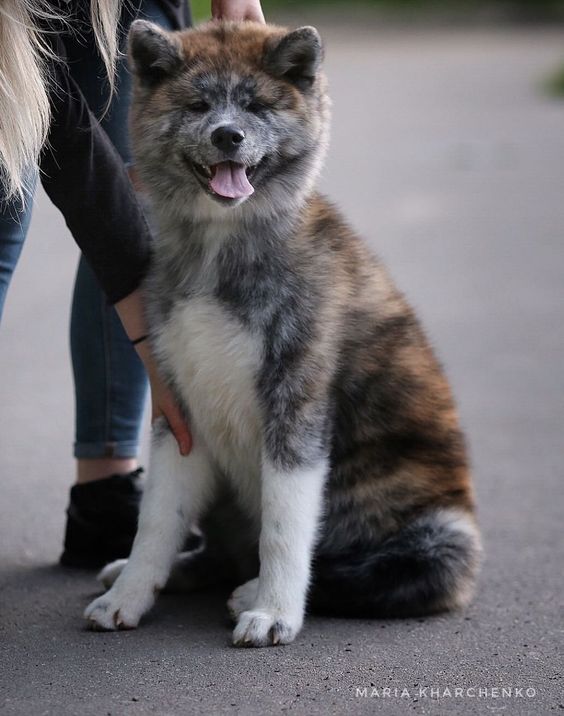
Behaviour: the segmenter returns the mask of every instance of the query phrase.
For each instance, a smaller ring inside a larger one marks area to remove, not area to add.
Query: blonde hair
[[[53,55],[42,37],[39,27],[40,21],[61,16],[49,5],[48,0],[0,0],[0,187],[3,191],[3,201],[17,196],[24,202],[26,189],[25,180],[32,173],[37,170],[39,154],[46,140],[51,118],[49,98],[49,86],[48,59]],[[115,65],[118,54],[117,31],[122,0],[91,0],[91,21],[96,42],[107,73],[111,96],[115,87]]]

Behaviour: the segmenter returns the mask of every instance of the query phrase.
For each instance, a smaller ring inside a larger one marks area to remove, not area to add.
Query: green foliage
[[[564,98],[564,64],[559,68],[550,76],[546,82],[546,88],[549,94],[556,97]]]
[[[193,18],[195,22],[200,22],[210,18],[211,0],[190,0],[190,4]]]

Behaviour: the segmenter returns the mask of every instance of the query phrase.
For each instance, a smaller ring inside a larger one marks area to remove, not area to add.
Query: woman
[[[138,439],[148,375],[151,387],[153,418],[164,413],[184,454],[190,450],[190,434],[171,393],[159,377],[147,344],[140,285],[148,266],[151,236],[130,184],[125,164],[131,164],[125,124],[129,99],[129,78],[122,58],[116,65],[117,50],[132,19],[138,14],[174,30],[190,22],[186,4],[177,0],[149,0],[121,5],[121,0],[94,0],[90,3],[64,0],[49,4],[22,0],[4,0],[0,8],[0,166],[4,195],[0,216],[0,315],[7,287],[19,255],[31,216],[31,196],[38,170],[46,193],[60,210],[83,253],[77,272],[71,322],[71,343],[76,402],[76,432],[77,484],[72,488],[62,564],[92,568],[129,553],[135,530],[140,493],[137,459]],[[217,0],[211,4],[213,18],[263,21],[259,0]],[[106,70],[107,86],[102,85],[100,67]],[[118,36],[118,20],[123,30]]]

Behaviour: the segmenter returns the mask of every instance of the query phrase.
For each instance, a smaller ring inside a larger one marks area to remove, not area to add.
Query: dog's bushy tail
[[[472,516],[454,510],[439,510],[419,518],[372,549],[365,547],[336,554],[319,554],[314,563],[309,602],[310,611],[340,616],[377,617],[381,618],[419,616],[464,606],[471,598],[480,561],[481,549],[479,534]]]

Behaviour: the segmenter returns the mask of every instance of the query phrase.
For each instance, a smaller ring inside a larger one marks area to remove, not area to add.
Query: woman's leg
[[[115,311],[107,302],[94,274],[85,259],[80,259],[74,291],[71,318],[71,349],[76,401],[75,416],[76,439],[74,449],[77,460],[77,483],[71,490],[63,552],[61,562],[66,566],[97,568],[118,558],[129,556],[136,529],[141,492],[140,476],[137,467],[138,436],[145,399],[146,380],[143,366],[130,344]]]
[[[70,331],[76,407],[76,422],[74,452],[77,462],[77,483],[84,483],[117,474],[128,474],[137,467],[138,442],[147,388],[146,376],[140,360],[129,342],[113,307],[109,306],[95,277],[85,260],[81,258],[76,275]],[[73,77],[80,87],[90,107],[101,120],[102,125],[126,164],[130,163],[130,154],[127,129],[127,116],[130,99],[130,81],[125,59],[118,61],[116,77],[116,93],[107,109],[108,91],[101,62],[92,35],[88,35],[87,42],[67,42],[69,68]],[[134,17],[131,10],[124,10],[122,24],[126,30]]]
[[[70,331],[76,407],[76,424],[74,454],[77,460],[77,485],[72,489],[62,562],[69,565],[96,566],[116,558],[128,556],[135,531],[140,493],[137,466],[138,443],[147,389],[147,380],[143,366],[127,337],[115,310],[109,306],[93,272],[82,257],[76,274]],[[115,94],[110,105],[106,107],[108,97],[103,68],[91,35],[86,43],[70,40],[66,43],[70,71],[94,113],[101,118],[100,122],[127,166],[131,161],[127,127],[131,88],[131,82],[125,59],[118,61]],[[156,0],[143,0],[138,14],[165,27],[171,26]],[[136,13],[127,5],[122,16],[123,38]]]
[[[128,473],[135,469],[140,427],[146,397],[146,376],[142,363],[128,339],[115,310],[108,303],[90,266],[82,256],[79,263],[74,290],[71,317],[71,348],[76,400],[74,453],[79,465],[77,482],[81,483],[118,473]]]
[[[140,360],[130,344],[114,309],[106,304],[103,294],[85,260],[80,259],[74,295],[71,328],[71,348],[75,380],[76,404],[76,430],[75,455],[78,460],[77,481],[83,482],[117,473],[127,473],[136,468],[139,433],[147,388],[146,376]],[[131,90],[131,79],[124,57],[118,63],[116,78],[116,92],[106,113],[107,92],[105,84],[100,81],[101,73],[100,61],[94,47],[77,46],[69,59],[71,71],[93,111],[102,117],[101,124],[126,164],[132,163],[127,129]],[[143,0],[138,14],[167,28],[171,24],[156,0]],[[124,44],[126,32],[136,13],[126,8],[122,20]]]
[[[35,187],[35,177],[29,182],[28,194],[24,203],[18,198],[5,202],[0,195],[0,319],[1,319],[7,291],[16,265],[19,258],[31,219],[33,198],[33,191]]]

